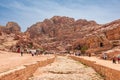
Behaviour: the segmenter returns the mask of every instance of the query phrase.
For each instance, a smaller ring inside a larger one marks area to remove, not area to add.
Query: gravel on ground
[[[97,73],[90,67],[84,65],[79,62],[75,61],[71,59],[66,56],[67,57],[59,56],[58,56],[55,61],[54,63],[50,64],[45,67],[41,67],[32,75],[34,76],[28,79],[31,80],[104,80],[103,77],[102,77]]]

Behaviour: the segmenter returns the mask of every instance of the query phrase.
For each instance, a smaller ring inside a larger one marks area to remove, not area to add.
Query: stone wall
[[[79,61],[84,64],[93,68],[94,70],[95,68],[95,71],[99,73],[99,74],[105,78],[105,80],[119,80],[120,78],[120,71],[107,67],[104,66],[96,63],[97,62],[93,61],[86,60],[82,58],[74,56],[70,56],[71,58],[77,61]]]
[[[37,69],[39,67],[46,66],[48,64],[52,63],[54,61],[55,57],[51,58],[45,60],[39,61],[24,65],[25,66],[21,66],[15,69],[7,71],[8,72],[4,72],[0,74],[0,80],[26,80],[33,75],[33,74]]]

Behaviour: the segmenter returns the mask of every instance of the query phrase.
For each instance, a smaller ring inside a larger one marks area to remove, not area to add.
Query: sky
[[[0,0],[0,25],[1,25],[5,26],[7,22],[12,22],[10,21],[17,22],[19,24],[23,32],[29,27],[37,22],[41,22],[45,19],[48,19],[54,16],[65,16],[75,18],[76,20],[79,19],[95,20],[96,22],[100,24],[104,24],[115,20],[120,19],[120,0]]]

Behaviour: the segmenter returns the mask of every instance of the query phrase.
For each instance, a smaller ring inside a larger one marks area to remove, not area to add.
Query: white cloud
[[[111,5],[112,3],[110,5],[101,3],[102,4],[98,4],[92,5],[94,4],[89,4],[89,2],[85,2],[87,3],[86,4],[82,4],[83,2],[85,3],[84,1],[88,1],[86,0],[77,0],[75,3],[75,0],[69,0],[65,2],[66,1],[62,2],[65,4],[60,3],[55,0],[26,0],[25,4],[24,2],[23,4],[22,0],[20,1],[15,0],[10,3],[5,4],[0,3],[0,6],[5,7],[15,12],[14,13],[13,15],[15,15],[13,20],[18,22],[22,27],[22,30],[25,31],[26,27],[30,26],[31,25],[36,22],[44,20],[45,18],[49,18],[55,15],[63,16],[67,16],[72,17],[77,19],[84,18],[88,19],[89,20],[94,20],[100,23],[104,23],[110,21],[111,21],[120,17],[119,13],[120,11],[120,10],[119,10],[115,8],[119,8],[120,6],[117,5],[118,3],[114,1],[113,4],[116,4],[116,6]],[[6,21],[11,19],[12,18],[6,20]],[[104,6],[101,6],[102,5]]]

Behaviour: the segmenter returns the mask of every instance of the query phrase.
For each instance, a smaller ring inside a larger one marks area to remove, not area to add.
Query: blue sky
[[[72,17],[76,19],[81,19],[94,20],[98,23],[102,24],[113,21],[113,20],[120,19],[120,0],[0,0],[0,25],[5,25],[7,22],[12,21],[16,22],[21,26],[22,30],[23,31],[24,31],[33,24],[37,22],[43,21],[46,18],[50,18],[57,15],[60,16],[65,16]]]

